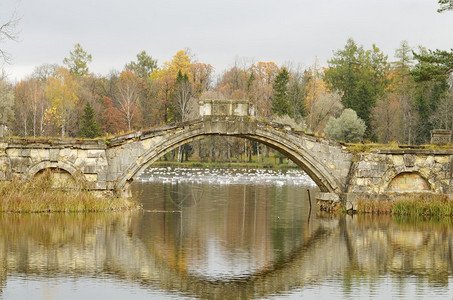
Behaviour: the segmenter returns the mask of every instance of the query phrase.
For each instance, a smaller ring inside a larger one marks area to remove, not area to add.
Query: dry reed
[[[112,197],[98,197],[93,193],[84,188],[82,184],[75,183],[76,188],[55,188],[51,172],[46,172],[30,181],[19,179],[14,179],[10,182],[0,182],[0,212],[30,213],[47,212],[95,212],[108,211],[131,210],[139,207],[138,201],[131,199]]]
[[[359,199],[357,203],[357,212],[360,213],[383,214],[390,214],[398,216],[410,216],[408,215],[417,216],[415,215],[424,216],[453,216],[453,200],[444,195],[422,194],[414,194],[412,195],[408,195],[400,196],[393,200],[383,200]]]

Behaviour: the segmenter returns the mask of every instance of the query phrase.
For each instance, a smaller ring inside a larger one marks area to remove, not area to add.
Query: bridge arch
[[[42,161],[32,165],[24,174],[28,180],[33,178],[42,172],[46,170],[57,170],[62,171],[63,174],[67,174],[67,176],[63,176],[63,178],[58,181],[65,180],[69,180],[73,183],[80,181],[84,181],[84,176],[81,171],[77,169],[77,167],[70,163],[61,161],[56,162],[45,160],[47,161]]]
[[[119,192],[127,192],[130,184],[138,175],[166,153],[186,143],[208,136],[216,135],[219,136],[232,136],[244,138],[256,141],[262,143],[275,149],[285,155],[305,171],[315,182],[322,192],[340,194],[344,189],[344,183],[337,179],[332,173],[332,169],[327,166],[324,158],[317,157],[316,153],[312,153],[311,149],[301,142],[309,140],[312,145],[315,143],[322,143],[313,137],[301,133],[295,134],[291,134],[279,127],[264,123],[244,122],[244,127],[239,130],[234,130],[226,129],[222,126],[218,126],[210,127],[208,122],[201,121],[197,121],[174,132],[168,133],[161,137],[160,142],[148,143],[153,145],[147,149],[135,160],[128,166],[116,182],[115,189]],[[323,148],[334,147],[338,150],[338,146],[329,145],[328,141],[324,140]],[[138,139],[135,143],[141,143],[145,144],[146,138],[142,139]]]

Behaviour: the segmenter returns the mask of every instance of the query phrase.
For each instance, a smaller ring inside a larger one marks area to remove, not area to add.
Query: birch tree
[[[120,75],[120,77],[117,83],[117,95],[116,99],[119,105],[119,107],[127,124],[129,132],[133,126],[133,120],[139,117],[139,112],[137,106],[139,102],[140,82],[138,77],[133,72],[129,70],[124,70]]]

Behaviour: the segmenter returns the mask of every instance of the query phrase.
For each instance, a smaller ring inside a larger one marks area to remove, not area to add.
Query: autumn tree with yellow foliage
[[[68,125],[75,107],[79,104],[79,99],[77,96],[77,84],[68,69],[61,67],[56,70],[54,76],[49,77],[45,93],[46,97],[50,100],[50,107],[46,110],[45,117],[48,124],[55,126],[61,129],[61,137],[65,138]]]

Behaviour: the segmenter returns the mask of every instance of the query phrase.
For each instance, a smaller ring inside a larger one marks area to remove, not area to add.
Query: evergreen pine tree
[[[286,68],[284,66],[275,78],[273,86],[274,91],[274,95],[272,103],[272,112],[278,116],[288,115],[292,115],[292,112],[288,94],[289,74]]]
[[[79,131],[79,135],[80,137],[89,138],[94,138],[100,136],[100,131],[99,126],[96,121],[95,118],[95,113],[93,108],[88,101],[85,106],[83,116],[82,114],[81,119]]]

